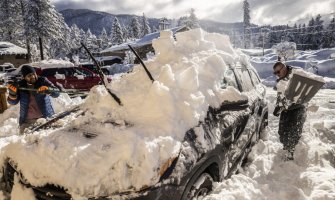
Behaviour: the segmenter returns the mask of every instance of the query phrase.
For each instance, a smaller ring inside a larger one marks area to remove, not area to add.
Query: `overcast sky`
[[[68,8],[72,8],[76,9],[83,8],[94,10],[107,12],[113,14],[131,14],[142,15],[143,12],[148,17],[153,17],[157,18],[164,17],[173,18],[177,19],[189,12],[190,8],[194,8],[196,14],[199,19],[209,19],[221,22],[239,22],[243,20],[242,4],[243,0],[51,0],[58,10],[63,10]],[[306,18],[308,16],[314,16],[320,13],[325,18],[329,18],[335,15],[328,15],[335,12],[335,0],[249,0],[251,15],[251,22],[259,25],[264,24],[292,24],[302,18]]]

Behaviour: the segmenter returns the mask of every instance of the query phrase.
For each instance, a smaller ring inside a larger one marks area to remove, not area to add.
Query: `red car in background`
[[[87,69],[78,67],[58,67],[53,68],[49,67],[47,68],[43,68],[35,67],[36,71],[37,74],[41,76],[45,77],[50,81],[56,86],[62,89],[74,89],[78,90],[87,91],[91,89],[92,87],[101,83],[101,79],[100,79],[99,75]],[[110,79],[107,81],[110,82]]]

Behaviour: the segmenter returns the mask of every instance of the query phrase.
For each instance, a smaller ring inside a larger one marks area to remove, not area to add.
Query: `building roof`
[[[101,51],[100,53],[112,52],[119,51],[127,50],[129,49],[128,44],[135,48],[138,47],[145,46],[143,45],[151,44],[153,40],[158,38],[160,35],[160,31],[158,31],[145,35],[144,37],[137,40],[136,41],[128,42],[118,45],[113,46]],[[180,26],[178,27],[177,27],[170,29],[173,33],[173,35],[186,27],[184,26]]]
[[[12,55],[23,54],[27,54],[27,50],[11,43],[9,42],[0,41],[0,55]]]

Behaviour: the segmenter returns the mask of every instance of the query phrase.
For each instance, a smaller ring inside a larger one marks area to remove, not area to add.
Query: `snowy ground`
[[[322,89],[310,102],[307,120],[304,126],[303,135],[297,147],[294,161],[284,162],[282,147],[277,133],[278,129],[278,118],[270,114],[269,117],[269,126],[264,133],[266,139],[259,142],[253,149],[249,157],[250,162],[240,173],[233,176],[229,179],[216,184],[214,192],[204,199],[209,200],[233,200],[248,199],[259,200],[263,199],[288,200],[292,199],[297,200],[311,199],[316,200],[331,200],[335,199],[335,116],[335,90]],[[276,94],[277,93],[269,87],[267,93],[270,108],[270,113],[272,112]]]

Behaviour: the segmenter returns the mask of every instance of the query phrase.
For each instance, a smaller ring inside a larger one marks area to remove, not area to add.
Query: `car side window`
[[[249,91],[253,89],[253,84],[248,71],[247,69],[237,68],[235,70],[237,77],[239,80],[241,84],[243,92],[244,91]]]
[[[79,75],[83,75],[85,77],[92,77],[93,75],[91,72],[81,68],[75,68],[74,71],[75,69],[75,73],[77,73]]]
[[[259,78],[253,70],[249,70],[251,76],[252,82],[253,80],[254,85],[256,85],[260,83],[260,79]]]
[[[43,70],[41,75],[45,77],[48,77],[55,76],[55,75],[57,71],[57,69],[55,68],[47,68],[49,69],[45,69]]]
[[[238,84],[237,84],[235,75],[233,71],[234,70],[229,69],[225,71],[224,77],[222,81],[221,88],[224,89],[228,87],[229,86],[231,86],[237,89],[238,89]]]

